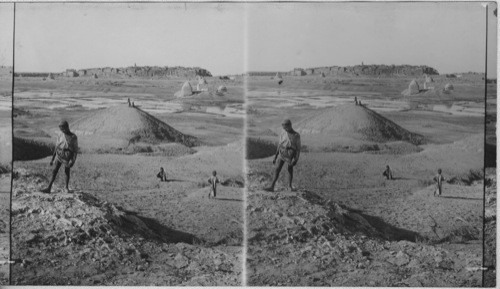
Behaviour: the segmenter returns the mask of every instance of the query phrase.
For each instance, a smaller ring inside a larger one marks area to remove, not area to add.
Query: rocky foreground
[[[2,168],[0,165],[0,285],[5,285],[9,284],[9,265],[7,261],[9,259],[10,245],[9,246],[10,234],[9,232],[10,228],[9,224],[10,218],[10,178],[11,174],[1,170]]]
[[[211,245],[190,234],[168,228],[153,220],[122,209],[110,203],[102,201],[85,192],[76,192],[68,194],[59,193],[58,187],[53,190],[57,193],[48,195],[37,192],[44,181],[41,177],[26,171],[18,171],[15,175],[12,206],[12,255],[15,262],[12,266],[12,285],[158,285],[165,286],[177,285],[196,286],[241,286],[242,259],[241,248],[237,246]]]
[[[267,193],[258,189],[250,189],[247,210],[249,228],[248,233],[247,273],[249,285],[298,286],[416,286],[448,287],[463,286],[468,287],[481,286],[482,278],[481,274],[482,249],[479,241],[454,243],[432,241],[414,232],[408,232],[396,238],[389,225],[383,233],[370,224],[378,221],[378,228],[382,220],[369,219],[366,215],[329,200],[325,200],[313,192],[309,191]]]
[[[486,269],[485,274],[483,275],[485,287],[496,287],[496,226],[497,204],[497,186],[496,169],[487,169],[486,174],[485,206],[484,227],[485,240],[484,251],[484,265]]]

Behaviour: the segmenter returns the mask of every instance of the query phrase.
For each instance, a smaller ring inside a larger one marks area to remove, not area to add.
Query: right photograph
[[[497,3],[448,2],[416,3],[379,2],[375,3],[252,3],[247,5],[246,150],[247,186],[246,220],[247,226],[246,279],[249,286],[495,287],[495,259],[489,255],[495,252],[496,202],[496,140],[495,136],[497,71]]]

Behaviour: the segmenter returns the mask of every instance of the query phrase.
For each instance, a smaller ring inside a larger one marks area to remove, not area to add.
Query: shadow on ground
[[[155,238],[161,242],[172,243],[177,243],[198,244],[202,243],[204,241],[191,234],[169,228],[161,224],[157,221],[151,218],[140,216],[135,216],[138,218],[152,231],[157,233],[159,235]]]
[[[360,215],[373,227],[382,234],[382,238],[391,241],[401,241],[405,240],[406,241],[414,242],[425,238],[416,232],[409,230],[401,228],[396,227],[385,222],[382,218],[365,214],[361,210],[349,209],[352,211]]]

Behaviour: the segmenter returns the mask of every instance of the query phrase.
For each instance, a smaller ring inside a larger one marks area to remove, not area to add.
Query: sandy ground
[[[72,189],[91,193],[100,199],[116,204],[127,210],[133,211],[145,217],[153,218],[164,224],[182,231],[194,234],[201,239],[215,243],[219,242],[231,233],[240,238],[242,237],[242,206],[243,198],[242,189],[237,184],[219,187],[218,199],[212,200],[207,198],[209,190],[207,181],[213,169],[217,169],[218,176],[222,182],[234,183],[234,181],[244,181],[241,175],[242,165],[238,159],[241,154],[237,149],[237,144],[231,144],[228,149],[218,148],[219,153],[215,152],[213,148],[200,148],[206,150],[187,156],[176,158],[163,158],[135,155],[131,156],[113,155],[84,154],[79,157],[72,171]],[[16,162],[14,167],[29,169],[49,178],[51,169],[48,158],[43,160],[26,162]],[[161,166],[167,173],[167,182],[160,182],[155,175]],[[56,192],[64,187],[64,175],[62,170],[54,187]]]
[[[242,144],[243,118],[232,111],[243,103],[241,83],[227,83],[228,91],[225,95],[198,100],[192,99],[177,100],[172,96],[183,84],[178,81],[106,81],[98,79],[81,82],[75,80],[47,82],[21,81],[16,102],[15,135],[53,143],[58,120],[65,117],[70,124],[93,110],[114,105],[124,105],[129,97],[143,110],[185,134],[196,136],[204,145],[193,147],[191,153],[172,156],[143,153],[131,154],[91,153],[85,152],[79,156],[72,170],[70,187],[74,190],[73,198],[85,201],[87,194],[114,206],[123,214],[137,216],[146,227],[163,233],[168,239],[155,240],[129,232],[124,238],[120,232],[123,228],[118,226],[112,243],[116,255],[95,256],[108,263],[97,268],[91,263],[74,255],[79,246],[62,246],[49,254],[60,261],[49,265],[51,271],[65,266],[66,279],[38,269],[46,256],[22,241],[26,238],[25,233],[17,228],[26,227],[23,210],[15,215],[13,257],[22,261],[12,267],[13,282],[17,284],[142,285],[209,285],[216,286],[241,284],[243,225],[243,153]],[[38,191],[47,184],[51,169],[48,157],[39,160],[15,162],[15,170],[22,172],[15,182],[14,189],[20,194],[12,201],[17,207],[38,197]],[[214,169],[221,182],[216,199],[208,199],[208,180]],[[125,244],[129,241],[148,258],[129,259]],[[61,169],[53,189],[55,196],[62,195],[64,173]],[[167,182],[160,182],[156,175],[161,166],[167,172]],[[88,203],[85,208],[99,215],[101,210]],[[88,269],[83,275],[75,271],[76,266]],[[175,268],[169,276],[163,278],[161,272],[169,271]],[[43,240],[35,246],[40,249],[45,247]],[[86,248],[92,250],[94,243],[85,243]],[[102,223],[110,222],[104,213]],[[71,261],[66,262],[62,256],[70,256]],[[210,108],[215,106],[224,108],[218,111]],[[103,273],[93,277],[95,270]],[[110,279],[110,273],[117,276]],[[46,226],[34,224],[32,230],[37,226]]]
[[[261,189],[269,184],[273,168],[269,157],[248,161],[247,187],[249,191],[246,210],[248,239],[247,279],[249,285],[330,286],[481,286],[483,279],[480,269],[482,257],[483,189],[481,172],[483,167],[484,94],[482,85],[473,81],[435,77],[435,89],[412,97],[400,96],[411,79],[348,78],[344,79],[307,77],[286,78],[282,86],[267,77],[255,77],[248,81],[248,133],[250,137],[276,142],[282,119],[289,118],[295,123],[332,106],[352,103],[355,96],[368,107],[407,130],[424,136],[427,143],[414,147],[388,144],[392,149],[376,151],[309,151],[315,144],[315,138],[302,139],[305,150],[295,171],[296,192],[288,192],[284,187],[287,173],[284,169],[274,194]],[[243,225],[243,188],[242,135],[243,83],[214,81],[214,85],[225,84],[229,92],[223,97],[202,96],[179,100],[173,97],[184,81],[78,79],[49,81],[23,79],[16,82],[15,136],[53,142],[58,119],[77,120],[92,110],[125,103],[129,96],[142,109],[182,132],[199,138],[204,144],[191,155],[161,156],[87,153],[80,155],[72,173],[73,195],[62,194],[63,176],[62,170],[54,188],[59,204],[80,204],[67,219],[76,218],[93,229],[95,224],[89,219],[81,218],[78,210],[93,212],[104,225],[113,229],[108,238],[100,235],[95,240],[71,241],[79,238],[79,228],[54,219],[60,219],[61,212],[36,207],[26,211],[21,208],[54,202],[37,191],[46,184],[50,174],[49,159],[16,162],[14,168],[21,172],[15,183],[16,203],[13,255],[16,262],[12,267],[13,284],[145,285],[241,285]],[[217,200],[207,200],[207,179],[214,169],[223,183]],[[434,198],[432,178],[440,167],[447,181],[442,198]],[[495,144],[494,131],[496,117],[487,116],[487,144]],[[382,170],[389,164],[396,178],[391,181],[382,179]],[[169,182],[159,182],[155,176],[160,166],[165,168]],[[446,95],[440,90],[448,81],[454,85],[456,91]],[[62,225],[64,234],[45,231],[39,228]],[[137,232],[123,231],[123,218],[130,221]],[[491,234],[496,223],[496,215],[485,224]],[[496,92],[493,85],[489,89],[490,104],[495,102]],[[487,234],[485,243],[491,248],[495,243]],[[151,230],[164,234],[153,238],[147,233]],[[484,273],[491,283],[492,269]],[[29,224],[30,217],[41,222]],[[488,116],[496,109],[488,106]],[[107,214],[110,205],[114,214]],[[487,153],[495,150],[486,146]],[[64,272],[60,277],[52,273]]]
[[[11,111],[12,107],[11,88],[12,90],[11,82],[4,80],[0,80],[0,165],[0,285],[9,284],[9,264],[6,262],[9,260],[10,246],[10,188],[11,182],[10,178],[11,174],[9,172],[11,167],[12,153],[12,130]]]
[[[485,145],[486,155],[486,162],[485,164],[486,170],[485,205],[484,228],[485,239],[483,255],[484,257],[484,266],[488,268],[483,274],[483,285],[489,287],[495,287],[497,283],[496,276],[496,252],[497,246],[496,242],[497,234],[497,220],[496,216],[497,208],[497,189],[496,152],[497,140],[496,135],[497,113],[496,104],[497,106],[497,100],[496,95],[492,93],[488,93],[487,101],[486,130],[486,141]]]
[[[10,97],[0,97],[0,165],[5,167],[10,165],[12,158],[12,120],[11,116],[12,98]]]
[[[497,181],[496,169],[488,168],[486,171],[485,206],[484,231],[485,238],[483,255],[484,257],[484,265],[487,269],[483,274],[483,286],[488,287],[495,287],[497,283],[496,276],[496,260],[497,254],[496,250],[497,246],[496,241],[497,237],[496,233],[497,233]]]
[[[0,284],[9,284],[9,264],[6,262],[9,260],[10,248],[10,182],[11,182],[10,178],[11,174],[1,174],[0,177],[0,244]]]
[[[452,95],[435,94],[431,97],[428,92],[408,99],[399,95],[410,80],[358,79],[338,80],[303,78],[286,79],[281,87],[269,79],[257,78],[250,81],[249,137],[276,141],[282,119],[289,118],[296,124],[328,107],[353,102],[354,95],[370,108],[407,130],[424,136],[427,142],[414,150],[390,151],[333,152],[305,151],[294,171],[294,183],[299,193],[289,193],[285,188],[287,172],[283,170],[274,195],[261,190],[271,183],[273,168],[270,158],[248,160],[250,197],[248,201],[249,235],[255,238],[249,240],[248,253],[254,258],[249,263],[248,280],[250,285],[343,286],[478,286],[482,283],[481,272],[470,267],[479,266],[482,258],[482,208],[483,200],[482,187],[484,111],[484,97],[480,86],[463,82]],[[306,217],[314,204],[292,202],[294,194],[306,200],[309,193],[318,196],[317,204],[327,205],[331,202],[361,216],[368,227],[356,232],[373,242],[372,248],[365,248],[359,236],[335,235],[340,230],[333,217],[324,226],[334,226],[336,230],[315,229],[304,235],[292,233],[299,221],[280,226],[280,220],[269,219],[268,214],[287,215],[287,202],[299,207],[287,217],[299,216],[308,220],[314,216]],[[455,267],[446,273],[432,269],[441,259],[428,260],[425,254],[415,254],[422,250],[438,250],[452,261]],[[450,182],[445,184],[443,197],[433,198],[434,187],[432,179],[439,167]],[[344,243],[353,243],[352,253],[348,248],[344,254],[353,260],[346,263],[342,256],[335,256],[335,250],[341,250]],[[385,180],[381,174],[387,164],[391,166],[395,180]],[[327,238],[333,249],[317,248],[318,238]],[[302,145],[314,147],[316,139],[302,137]],[[439,105],[450,107],[461,105],[460,112],[444,111]],[[265,230],[274,226],[283,229],[285,233]],[[282,98],[294,104],[283,106]],[[340,266],[324,267],[332,262]],[[378,247],[384,239],[388,244]],[[391,256],[399,260],[391,263]],[[446,80],[438,79],[436,85]],[[392,268],[386,262],[397,265]],[[279,98],[268,97],[269,93]]]

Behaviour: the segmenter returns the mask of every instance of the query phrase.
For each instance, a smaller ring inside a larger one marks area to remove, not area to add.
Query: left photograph
[[[12,89],[13,71],[12,66],[13,62],[12,58],[13,54],[13,32],[14,4],[10,3],[0,3],[0,35],[0,286],[9,284],[10,223],[10,195],[11,189],[12,155]]]
[[[15,49],[13,118],[14,136],[11,224],[11,285],[40,285],[241,286],[243,282],[243,196],[244,186],[243,159],[244,105],[244,4],[180,3],[42,3],[15,3]]]

